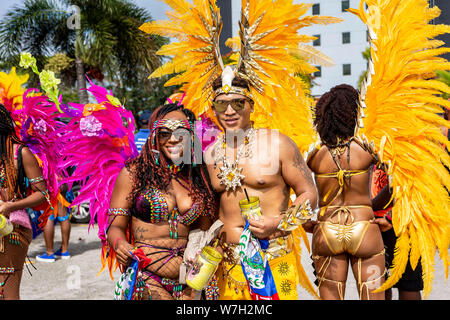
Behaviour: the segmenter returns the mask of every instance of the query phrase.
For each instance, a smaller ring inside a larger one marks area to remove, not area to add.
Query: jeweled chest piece
[[[229,189],[233,189],[233,191],[235,191],[237,187],[241,187],[242,185],[242,181],[243,181],[245,177],[242,173],[243,168],[240,168],[233,164],[224,163],[224,166],[220,167],[220,173],[218,174],[218,178],[221,179],[221,185],[225,185],[226,191],[229,191]]]
[[[236,159],[233,163],[229,163],[226,157],[226,145],[225,136],[222,137],[222,141],[221,146],[217,144],[216,151],[216,159],[215,163],[216,165],[220,158],[221,158],[223,165],[219,168],[220,172],[217,176],[220,180],[220,184],[225,186],[226,191],[233,190],[234,192],[237,188],[242,186],[242,182],[245,178],[245,175],[242,174],[243,168],[238,167],[240,159],[243,156],[251,158],[251,151],[252,145],[254,141],[256,133],[255,129],[251,128],[248,132],[244,140],[244,142],[240,147]]]

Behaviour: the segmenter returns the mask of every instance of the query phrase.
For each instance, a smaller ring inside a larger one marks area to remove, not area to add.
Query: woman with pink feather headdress
[[[55,141],[53,134],[59,124],[56,120],[56,107],[48,98],[36,89],[23,90],[22,85],[27,81],[27,76],[17,76],[14,69],[8,74],[0,72],[0,149],[1,159],[0,182],[0,217],[3,221],[0,234],[0,299],[19,299],[21,278],[28,247],[33,237],[32,225],[27,210],[31,208],[45,210],[39,220],[42,228],[53,209],[52,199],[56,199],[58,191],[55,173],[57,155],[54,151]],[[7,225],[12,227],[9,231]]]
[[[90,201],[91,225],[97,223],[102,244],[102,270],[108,266],[111,275],[119,266],[122,272],[115,293],[115,299],[195,299],[195,292],[186,286],[181,269],[187,262],[184,254],[190,233],[193,229],[208,230],[216,208],[215,198],[209,183],[209,177],[202,161],[202,148],[195,126],[195,115],[182,105],[183,96],[171,96],[166,104],[153,111],[149,124],[150,134],[139,155],[134,142],[134,117],[111,92],[90,82],[89,91],[97,102],[84,105],[69,103],[73,116],[61,133],[63,163],[59,165],[61,170],[70,167],[75,168],[70,176],[66,174],[61,183],[81,182],[80,194],[72,201],[72,207]],[[136,267],[133,288],[125,292],[124,288],[129,270]]]

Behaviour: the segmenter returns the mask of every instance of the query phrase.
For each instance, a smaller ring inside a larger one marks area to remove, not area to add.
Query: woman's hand
[[[117,261],[124,266],[128,266],[133,258],[132,254],[130,252],[134,251],[135,247],[133,246],[125,240],[121,239],[119,239],[116,243],[114,249],[116,253],[117,257]]]
[[[9,218],[10,212],[13,211],[12,203],[8,202],[0,202],[0,214],[4,215],[5,217]]]

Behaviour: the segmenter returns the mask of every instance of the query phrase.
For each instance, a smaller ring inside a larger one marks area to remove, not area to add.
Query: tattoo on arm
[[[283,190],[283,200],[280,204],[279,209],[280,212],[285,211],[289,203],[290,188],[287,185]]]
[[[298,169],[308,184],[313,185],[314,185],[314,183],[310,169],[308,168],[296,144],[291,140],[291,143],[294,148],[295,152],[294,150],[293,166]]]

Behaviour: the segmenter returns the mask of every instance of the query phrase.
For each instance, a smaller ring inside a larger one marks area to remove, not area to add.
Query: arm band
[[[291,207],[283,216],[278,226],[278,230],[285,231],[292,231],[296,229],[299,225],[303,224],[312,218],[314,214],[310,204],[309,200],[307,200],[301,205],[296,205],[295,207]]]
[[[38,176],[40,177],[32,178],[28,179],[30,184],[34,185],[35,184],[39,183],[46,180],[45,179],[43,176]]]
[[[130,216],[130,211],[129,209],[119,208],[111,208],[109,209],[108,210],[108,216]]]

